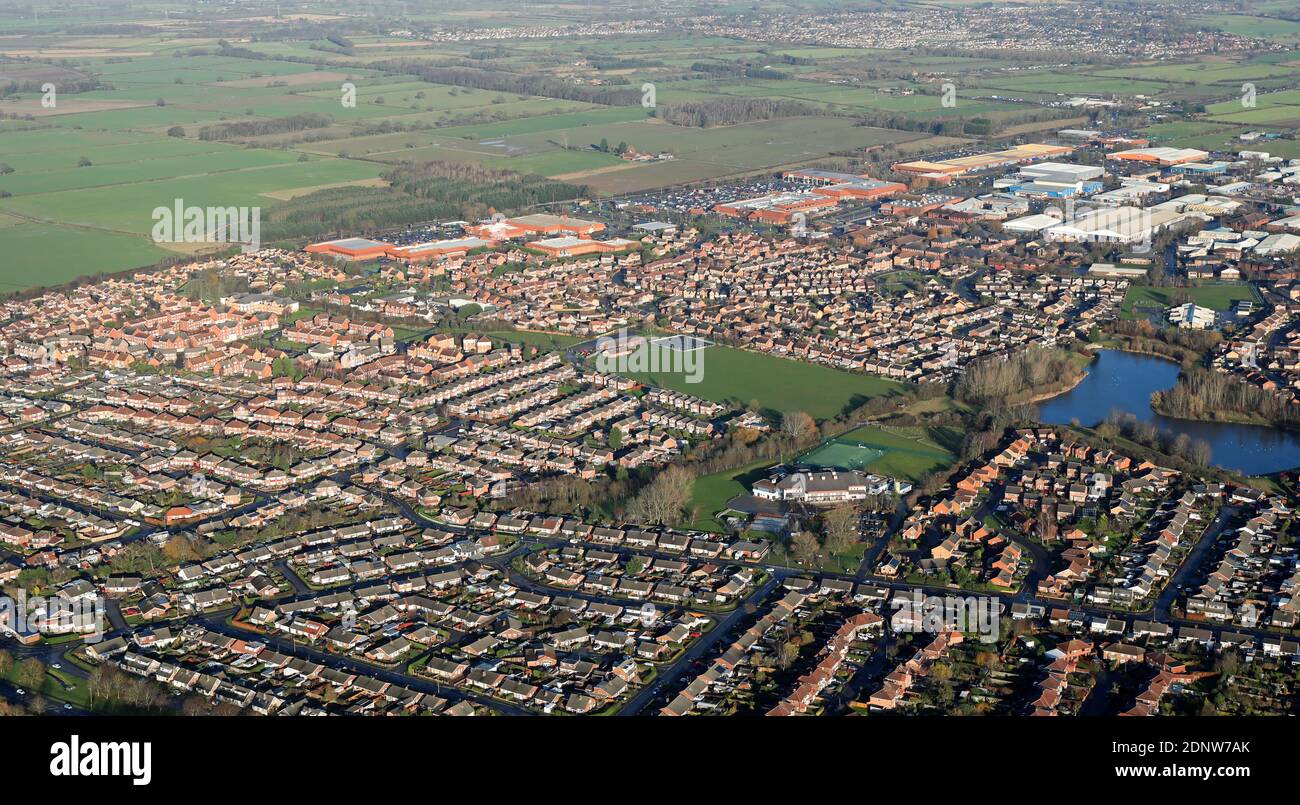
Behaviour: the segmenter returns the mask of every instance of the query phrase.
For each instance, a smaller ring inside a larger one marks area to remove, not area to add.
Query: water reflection
[[[1213,464],[1250,475],[1264,474],[1300,466],[1300,434],[1272,427],[1201,422],[1170,418],[1156,414],[1150,407],[1150,394],[1173,387],[1179,373],[1178,365],[1158,357],[1104,349],[1090,367],[1087,377],[1072,390],[1038,405],[1040,421],[1051,424],[1066,424],[1075,419],[1088,427],[1100,423],[1115,409],[1134,414],[1140,421],[1151,422],[1164,432],[1187,434],[1190,438],[1207,442],[1212,448]]]

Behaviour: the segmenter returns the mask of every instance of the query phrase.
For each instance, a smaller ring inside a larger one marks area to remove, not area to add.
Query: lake
[[[1134,414],[1139,420],[1154,423],[1162,432],[1184,433],[1193,439],[1204,441],[1211,445],[1213,464],[1248,475],[1260,475],[1300,466],[1300,434],[1268,426],[1213,423],[1170,418],[1155,413],[1150,406],[1150,394],[1173,387],[1179,374],[1179,365],[1158,357],[1113,350],[1103,350],[1089,367],[1087,377],[1074,389],[1038,404],[1040,422],[1065,425],[1076,419],[1083,425],[1092,426],[1102,422],[1116,409]]]

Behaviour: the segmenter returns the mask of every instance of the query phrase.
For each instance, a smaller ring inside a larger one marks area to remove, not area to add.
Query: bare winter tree
[[[801,531],[793,536],[791,544],[791,552],[794,559],[801,564],[810,564],[815,558],[820,546],[815,535],[807,531]]]
[[[828,550],[835,552],[844,550],[856,541],[859,534],[859,524],[860,513],[857,507],[851,504],[843,504],[827,512],[822,519],[826,545]]]
[[[797,442],[806,439],[816,431],[816,424],[812,417],[803,411],[791,411],[783,414],[781,425],[782,433]]]
[[[656,476],[652,482],[640,492],[630,506],[628,512],[630,519],[641,523],[665,525],[678,523],[681,519],[683,510],[689,501],[694,478],[689,471],[680,466],[672,465]]]

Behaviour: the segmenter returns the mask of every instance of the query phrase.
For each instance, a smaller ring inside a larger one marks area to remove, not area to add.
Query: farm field
[[[154,263],[169,253],[142,236],[28,222],[0,212],[0,252],[6,256],[0,263],[0,294],[23,290],[36,285],[53,285],[69,281],[81,276],[103,272],[114,272]]]
[[[712,346],[703,349],[698,358],[703,363],[703,380],[691,384],[684,373],[660,372],[626,373],[632,377],[660,386],[714,401],[745,405],[755,400],[760,408],[775,412],[803,411],[819,420],[835,416],[851,405],[878,396],[896,394],[904,388],[901,384],[871,375],[856,374],[770,355],[723,346]]]
[[[1196,148],[1207,150],[1219,150],[1243,130],[1232,126],[1202,121],[1180,121],[1158,124],[1143,129],[1142,133],[1156,143],[1175,147]]]
[[[1300,42],[1300,22],[1269,17],[1255,17],[1242,14],[1206,14],[1195,19],[1198,23],[1212,25],[1221,30],[1231,33],[1290,42]]]
[[[151,209],[183,199],[187,204],[270,207],[323,188],[377,184],[382,173],[401,163],[439,160],[535,174],[584,185],[596,196],[624,195],[677,184],[750,176],[876,149],[898,160],[981,143],[970,133],[992,123],[1004,136],[1047,137],[1054,127],[1087,123],[1070,109],[1043,107],[1074,95],[1194,100],[1208,105],[1206,120],[1153,125],[1148,132],[1162,143],[1224,149],[1246,127],[1300,125],[1296,52],[1214,56],[1195,61],[1065,66],[990,54],[786,44],[682,31],[467,41],[423,40],[363,25],[344,39],[329,34],[349,13],[306,14],[287,19],[225,12],[238,34],[207,20],[183,19],[147,5],[100,16],[53,9],[49,18],[9,20],[0,47],[0,82],[23,81],[25,86],[0,95],[0,160],[14,170],[0,173],[0,244],[25,265],[9,270],[8,288],[47,258],[58,266],[38,273],[42,281],[148,264],[177,249],[147,242]],[[742,98],[797,102],[825,113],[706,127],[668,125],[655,109],[687,101],[734,101]],[[410,10],[411,22],[492,27],[553,24],[570,16],[567,9],[509,14],[477,9]],[[1296,23],[1245,14],[1212,14],[1202,18],[1222,29],[1285,40],[1295,38]],[[657,88],[654,110],[590,88],[637,90],[648,80]],[[670,161],[630,162],[595,146],[601,143],[674,156]],[[448,64],[477,77],[509,76],[505,83],[440,76],[442,83],[420,77]],[[1259,107],[1244,111],[1234,100],[1244,80],[1258,84]],[[66,86],[51,109],[31,86],[47,79]],[[955,109],[941,106],[936,81],[956,79],[959,101]],[[1282,139],[1268,145],[1277,156],[1300,157],[1300,142]],[[307,128],[268,125],[295,116],[313,116]],[[253,124],[241,135],[212,129],[234,123]],[[356,86],[356,104],[341,103],[344,83]]]
[[[18,195],[0,202],[0,210],[41,219],[49,223],[91,226],[147,236],[153,227],[152,211],[159,206],[170,206],[179,198],[187,205],[214,206],[259,206],[273,201],[262,194],[278,190],[312,186],[377,177],[382,168],[372,163],[333,159],[322,159],[301,163],[292,161],[238,170],[196,174],[152,181],[139,181],[58,192]]]

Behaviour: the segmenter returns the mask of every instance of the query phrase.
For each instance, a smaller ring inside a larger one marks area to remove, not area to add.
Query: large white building
[[[1149,239],[1153,230],[1148,212],[1136,207],[1123,206],[1086,211],[1047,229],[1044,233],[1049,240],[1130,243],[1138,243]]]
[[[911,490],[911,484],[887,477],[853,471],[826,470],[814,472],[795,472],[783,475],[778,474],[754,484],[751,491],[754,496],[761,499],[810,503],[814,505],[827,505],[845,502],[864,500],[870,496],[894,493],[905,494]]]
[[[1196,305],[1191,303],[1171,307],[1168,312],[1168,319],[1171,324],[1182,328],[1195,329],[1209,329],[1214,327],[1218,316],[1213,309]]]

